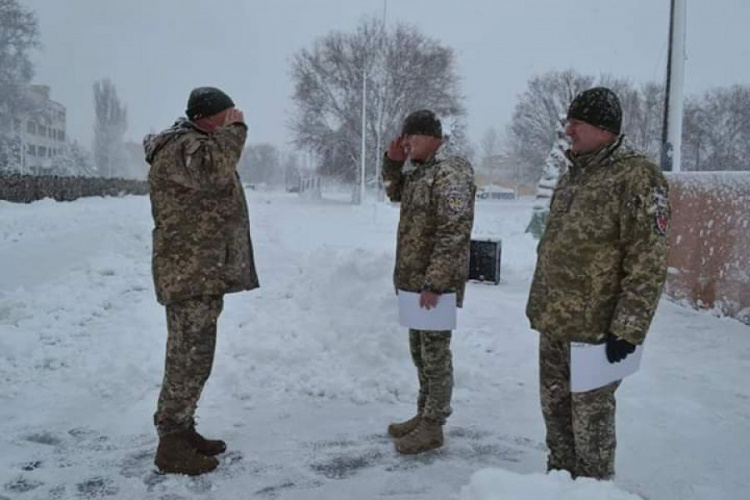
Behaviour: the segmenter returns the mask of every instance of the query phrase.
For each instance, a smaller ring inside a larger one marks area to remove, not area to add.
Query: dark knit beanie
[[[609,131],[615,134],[619,134],[621,130],[622,112],[620,102],[616,94],[610,89],[603,87],[596,87],[579,93],[573,100],[570,105],[568,111],[567,118],[579,120],[602,129]]]
[[[192,121],[212,116],[229,108],[234,107],[234,103],[229,96],[218,88],[210,87],[200,87],[195,89],[190,93],[186,113],[187,117]]]
[[[401,135],[420,135],[431,136],[439,138],[443,138],[441,122],[432,111],[426,109],[413,112],[404,119]]]

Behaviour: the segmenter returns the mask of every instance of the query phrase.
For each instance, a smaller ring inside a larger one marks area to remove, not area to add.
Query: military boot
[[[418,414],[410,419],[402,422],[392,423],[389,425],[387,430],[389,435],[395,438],[400,438],[405,436],[414,430],[417,426],[422,416]]]
[[[396,449],[402,454],[416,454],[439,448],[443,445],[444,441],[442,424],[426,418],[422,418],[414,430],[405,436],[396,440],[395,445]]]
[[[213,440],[207,439],[195,430],[195,426],[191,426],[186,432],[187,438],[188,440],[198,452],[204,455],[211,456],[217,455],[226,451],[226,443],[221,440]]]
[[[190,442],[187,431],[167,435],[160,438],[155,459],[155,464],[161,473],[167,473],[184,474],[192,476],[203,474],[214,470],[218,466],[219,462],[216,458],[204,455],[198,452]]]

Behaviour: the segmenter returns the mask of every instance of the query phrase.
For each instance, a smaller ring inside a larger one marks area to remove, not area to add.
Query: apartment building
[[[61,104],[50,99],[50,87],[45,85],[30,85],[27,90],[31,105],[30,109],[26,112],[15,116],[0,113],[0,131],[11,134],[15,137],[20,139],[20,166],[23,173],[43,173],[51,168],[53,158],[61,153],[66,143],[66,108]]]

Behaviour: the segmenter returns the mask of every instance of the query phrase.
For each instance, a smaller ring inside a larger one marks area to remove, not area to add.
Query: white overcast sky
[[[128,139],[139,140],[146,132],[163,129],[184,112],[187,95],[194,86],[211,85],[223,88],[245,112],[250,129],[250,142],[270,142],[284,149],[291,148],[286,124],[292,110],[289,70],[291,55],[332,30],[352,31],[365,16],[382,16],[384,0],[19,0],[38,13],[43,47],[35,54],[36,82],[52,86],[52,98],[67,106],[69,136],[90,145],[93,122],[93,81],[107,76],[113,80],[129,112]],[[608,73],[638,82],[665,79],[670,0],[389,0],[386,8],[388,23],[405,21],[456,50],[468,112],[469,134],[476,142],[491,125],[502,131],[509,122],[518,96],[531,76],[550,70],[571,68],[590,74]],[[750,83],[750,0],[688,0],[686,93],[695,95],[715,86]]]

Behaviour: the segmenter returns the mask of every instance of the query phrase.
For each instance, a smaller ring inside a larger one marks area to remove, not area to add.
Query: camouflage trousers
[[[413,329],[409,331],[410,349],[413,361],[416,367],[419,381],[418,413],[424,417],[443,424],[452,412],[450,403],[452,394],[453,380],[452,354],[450,349],[451,331],[429,331]]]
[[[164,377],[156,411],[154,421],[160,436],[184,430],[193,425],[196,408],[204,386],[211,372],[215,350],[217,330],[217,321],[223,307],[223,296],[202,296],[166,305],[168,333]]]
[[[615,413],[616,407],[614,394],[620,382],[618,381],[595,390],[579,393],[570,393],[570,342],[560,341],[547,334],[541,334],[539,358],[541,404],[547,432],[546,441],[549,452],[547,468],[551,470],[568,470],[573,477],[583,476],[601,479],[611,479],[614,475],[616,439],[615,432]]]

